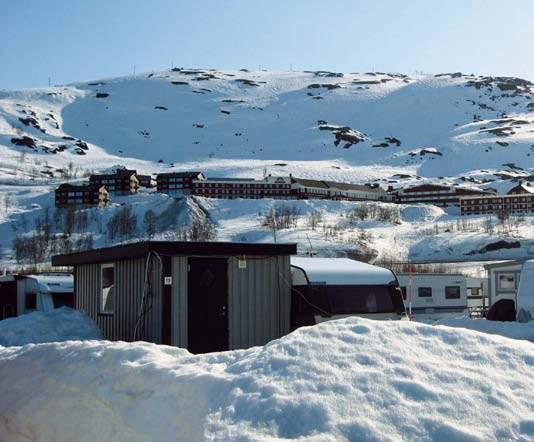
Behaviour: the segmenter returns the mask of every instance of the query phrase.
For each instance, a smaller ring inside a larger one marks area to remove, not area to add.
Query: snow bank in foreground
[[[509,338],[526,340],[534,342],[534,321],[527,323],[492,321],[481,319],[471,319],[467,317],[458,317],[454,318],[449,318],[438,321],[433,325],[442,325],[452,327],[465,328],[491,334],[504,336]]]
[[[75,340],[102,339],[101,333],[98,327],[94,323],[84,312],[71,309],[67,307],[64,307],[47,312],[35,312],[0,321],[0,345],[7,346],[18,346],[30,343],[39,343]]]
[[[263,347],[194,357],[183,349],[150,344],[95,341],[55,343],[0,349],[0,433],[9,441],[36,439],[42,441],[103,440],[263,440],[277,438],[316,440],[487,440],[504,439],[531,440],[534,436],[534,347],[532,343],[460,329],[405,322],[382,322],[351,318],[303,329]]]

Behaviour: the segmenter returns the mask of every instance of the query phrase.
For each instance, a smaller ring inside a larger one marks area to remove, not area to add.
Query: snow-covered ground
[[[97,325],[89,318],[85,312],[71,309],[67,307],[63,307],[46,312],[36,312],[25,314],[15,318],[11,318],[0,321],[0,346],[20,346],[28,344],[33,344],[51,342],[59,342],[73,340],[81,340],[102,339],[102,334]]]
[[[147,174],[165,171],[202,170],[209,176],[251,177],[260,178],[264,172],[328,180],[398,186],[405,186],[424,181],[507,190],[519,180],[534,177],[534,86],[522,80],[452,74],[416,76],[382,73],[358,73],[234,71],[178,69],[48,88],[0,93],[0,261],[9,266],[13,237],[30,230],[46,206],[53,207],[53,189],[64,181],[81,181],[92,171],[104,171],[121,164]],[[387,226],[368,221],[358,225],[373,237],[371,246],[380,255],[391,254],[397,259],[452,259],[470,253],[471,259],[514,258],[534,253],[528,240],[534,238],[532,216],[511,232],[494,231],[485,234],[474,228],[455,229],[458,214],[431,207],[426,215],[419,208],[405,208],[400,224]],[[272,202],[236,202],[205,204],[215,211],[209,215],[220,222],[219,238],[267,240],[268,236],[252,218]],[[168,209],[159,234],[167,238],[189,218],[172,219],[172,201],[144,195],[131,198],[113,198],[115,205],[94,215],[104,221],[111,217],[119,204],[130,204],[139,215],[153,204],[156,212]],[[346,250],[346,241],[359,248],[350,227],[346,233],[337,231],[325,238],[315,233],[304,232],[301,224],[296,230],[283,232],[280,237],[298,241],[302,251],[309,247],[308,235],[315,246],[331,254]],[[317,206],[336,227],[348,204],[303,203],[303,212]],[[520,249],[478,254],[489,243],[500,239],[521,241]],[[105,245],[102,229],[91,226],[96,245]],[[475,217],[467,223],[478,227],[486,221]],[[440,232],[432,238],[435,221],[442,224]]]
[[[503,336],[514,339],[520,339],[530,341],[534,343],[534,320],[527,323],[489,321],[484,319],[476,320],[465,317],[454,317],[446,319],[440,320],[434,323],[434,325],[469,329],[478,331],[484,333]]]
[[[136,440],[294,440],[434,440],[447,441],[530,440],[534,439],[534,347],[533,343],[463,329],[401,321],[383,322],[351,318],[301,329],[268,345],[245,350],[194,356],[181,349],[138,342],[75,341],[0,348],[0,435],[8,441]]]

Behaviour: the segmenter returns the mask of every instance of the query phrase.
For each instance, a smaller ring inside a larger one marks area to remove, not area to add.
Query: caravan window
[[[458,299],[461,297],[460,294],[460,286],[446,286],[445,289],[445,298],[448,299]]]
[[[101,298],[100,313],[114,313],[114,301],[115,296],[114,283],[114,264],[106,264],[101,266]]]
[[[322,286],[311,286],[308,294],[311,302],[322,310],[328,312],[333,315],[350,314],[388,313],[404,311],[404,307],[399,297],[397,302],[394,291],[394,287],[390,286],[367,286],[333,285],[326,285]]]
[[[432,297],[432,288],[430,287],[419,287],[418,290],[418,297]]]
[[[515,275],[512,273],[504,273],[498,275],[498,285],[499,289],[515,289]]]

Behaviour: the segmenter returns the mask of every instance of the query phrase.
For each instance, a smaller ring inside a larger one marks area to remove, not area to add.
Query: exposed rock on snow
[[[35,312],[0,321],[0,346],[19,346],[31,343],[39,343],[75,340],[102,339],[101,332],[94,322],[82,311],[74,310],[67,307],[64,307],[47,312]]]
[[[184,350],[144,343],[72,342],[0,349],[0,434],[9,441],[33,439],[61,441],[81,440],[242,440],[300,439],[311,440],[444,440],[531,440],[534,436],[532,401],[534,393],[534,347],[532,343],[457,328],[439,327],[401,321],[383,322],[352,318],[303,329],[265,346],[240,351],[194,356]]]

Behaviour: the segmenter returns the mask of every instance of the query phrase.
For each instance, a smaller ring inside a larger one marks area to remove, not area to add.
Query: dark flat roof
[[[297,253],[297,246],[293,243],[248,243],[226,242],[195,242],[173,241],[145,241],[134,243],[68,254],[52,256],[52,266],[73,266],[83,264],[118,261],[134,258],[145,257],[150,251],[167,256],[270,256],[293,255]]]

